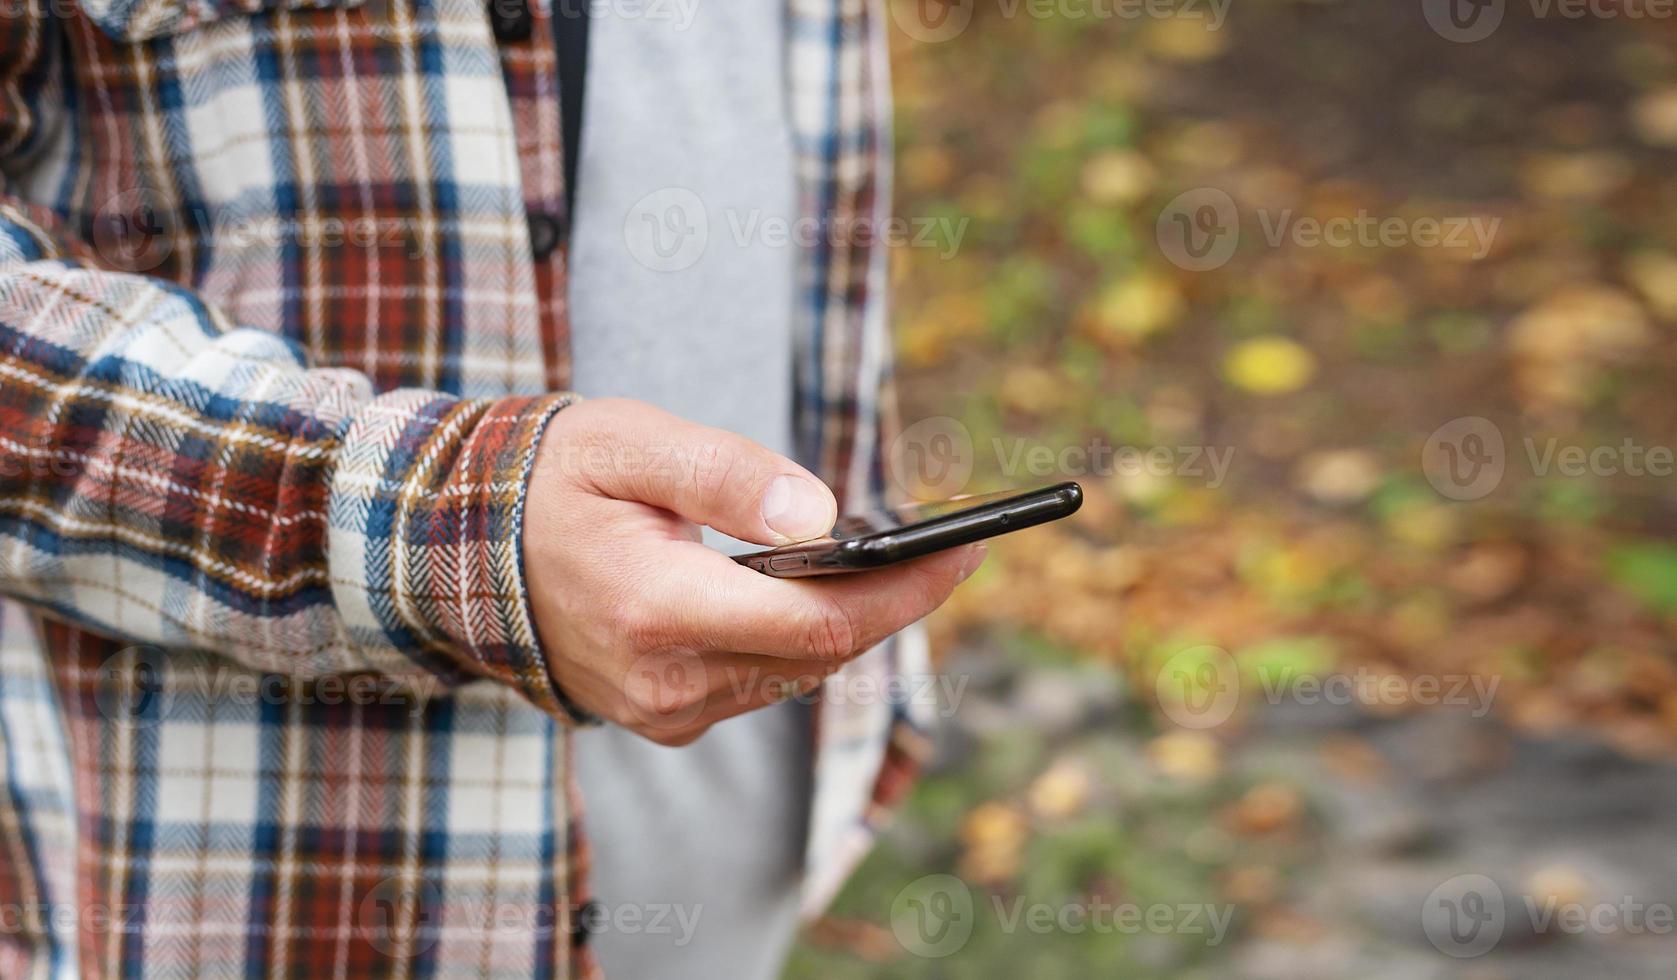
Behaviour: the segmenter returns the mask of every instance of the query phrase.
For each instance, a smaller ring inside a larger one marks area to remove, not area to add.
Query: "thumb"
[[[608,498],[638,501],[662,508],[742,540],[775,545],[817,538],[829,532],[836,521],[836,500],[824,483],[793,461],[735,433],[688,422],[645,403],[623,399],[600,399],[575,404],[556,415],[551,432],[566,442],[561,451],[569,474]]]

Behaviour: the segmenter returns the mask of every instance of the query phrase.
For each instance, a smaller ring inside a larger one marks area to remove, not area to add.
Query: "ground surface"
[[[951,676],[966,679],[931,774],[836,911],[806,935],[789,976],[1662,976],[1670,973],[1671,929],[1633,929],[1637,903],[1677,903],[1677,862],[1669,856],[1677,778],[1677,479],[1649,464],[1677,443],[1677,27],[1599,3],[1596,17],[1564,17],[1551,3],[1510,0],[1489,38],[1456,44],[1430,26],[1422,3],[1234,1],[1208,30],[1209,5],[1155,6],[1175,16],[1099,16],[1114,4],[975,0],[970,23],[956,37],[933,42],[896,30],[900,214],[938,237],[896,250],[904,421],[930,457],[971,474],[959,490],[1082,479],[1090,500],[1076,521],[998,543],[991,561],[933,624]],[[999,916],[1019,898],[1052,909],[1136,906],[1233,908],[1228,934],[1214,943],[1183,925],[1130,934],[1006,927]],[[934,911],[926,874],[955,874],[976,908],[972,936],[940,959],[916,955],[896,928]],[[1214,267],[1187,268],[1177,218],[1199,227],[1239,230]],[[1481,956],[1439,916],[1473,913],[1501,938]],[[1167,448],[1162,468],[1091,464],[1103,451]],[[1307,233],[1338,221],[1374,220],[1372,236],[1325,245]],[[1530,909],[1579,907],[1594,923],[1571,933]],[[1209,191],[1225,193],[1235,212],[1197,226]],[[1308,682],[1346,682],[1354,705],[1312,693]],[[1424,241],[1429,224],[1469,229],[1456,243]],[[950,468],[893,473],[900,483],[946,478]],[[1392,678],[1398,698],[1352,682]],[[1028,451],[1047,446],[1051,462],[1030,469]],[[1556,454],[1576,450],[1587,462],[1568,471]]]

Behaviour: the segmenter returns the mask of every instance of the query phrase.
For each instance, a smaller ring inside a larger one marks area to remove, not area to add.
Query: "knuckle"
[[[822,660],[839,660],[850,656],[855,650],[860,632],[846,609],[837,603],[829,601],[814,606],[804,628],[804,642],[806,651]]]
[[[709,497],[720,493],[729,485],[738,461],[738,455],[720,439],[707,438],[688,447],[688,479],[693,490],[703,497]]]
[[[649,670],[631,675],[625,686],[624,695],[633,716],[640,719],[654,721],[661,719],[677,720],[685,713],[700,705],[703,699],[703,692],[689,684],[678,682],[672,683]]]
[[[626,602],[619,605],[609,618],[612,630],[618,639],[624,642],[634,651],[647,651],[659,646],[665,634],[665,628],[659,618],[636,603]]]
[[[676,730],[661,730],[655,729],[641,732],[642,735],[655,743],[667,747],[683,747],[691,744],[708,731],[709,725]]]
[[[610,427],[596,416],[574,421],[565,434],[564,444],[556,461],[561,472],[576,480],[597,482],[612,479],[618,458],[618,442],[613,437]],[[560,417],[574,409],[567,409]]]
[[[624,694],[632,718],[641,718],[656,717],[669,712],[671,701],[657,682],[644,677],[631,675],[625,686]]]

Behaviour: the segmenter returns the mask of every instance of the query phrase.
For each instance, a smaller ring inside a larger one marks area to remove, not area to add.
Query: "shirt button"
[[[533,18],[527,0],[489,0],[489,8],[492,31],[495,37],[502,42],[513,43],[529,40],[533,32]]]
[[[560,220],[552,214],[538,212],[528,215],[528,223],[531,248],[534,258],[538,261],[546,260],[559,246],[563,234]]]

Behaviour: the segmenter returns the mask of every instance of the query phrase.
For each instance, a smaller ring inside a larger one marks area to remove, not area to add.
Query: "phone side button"
[[[789,555],[775,556],[770,559],[770,568],[775,571],[784,571],[807,567],[809,563],[809,556],[803,552]]]

